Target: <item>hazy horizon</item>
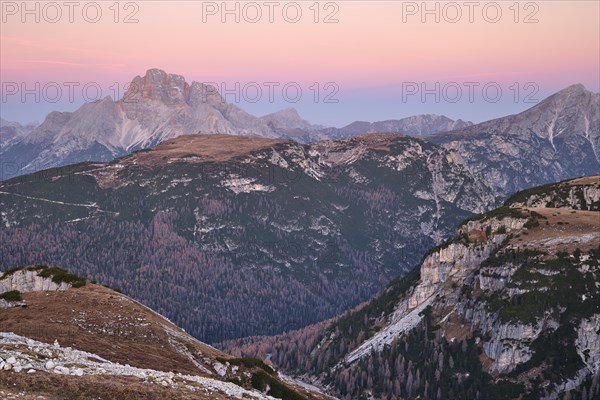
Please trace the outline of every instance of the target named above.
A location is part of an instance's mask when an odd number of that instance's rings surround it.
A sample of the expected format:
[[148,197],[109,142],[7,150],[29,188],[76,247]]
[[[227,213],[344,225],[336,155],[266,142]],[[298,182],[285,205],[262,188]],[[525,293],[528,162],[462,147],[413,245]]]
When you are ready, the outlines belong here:
[[[371,112],[374,117],[370,119],[362,118],[352,118],[352,116],[359,115],[358,111],[345,113],[338,119],[333,118],[320,120],[313,119],[309,116],[314,114],[309,111],[316,111],[309,105],[298,105],[283,101],[278,104],[260,104],[244,102],[232,102],[249,113],[261,117],[288,108],[295,108],[301,117],[314,125],[341,128],[356,121],[362,121],[373,122],[389,120],[397,120],[413,116],[428,114],[443,115],[453,120],[469,121],[475,124],[513,114],[517,114],[526,110],[553,94],[577,83],[573,83],[555,91],[547,93],[539,93],[535,102],[522,104],[513,102],[508,102],[501,104],[497,104],[482,102],[486,111],[472,114],[465,112],[464,102],[454,104],[450,107],[439,104],[423,103],[416,102],[403,104],[403,108],[395,114],[386,115],[387,108],[377,113]],[[86,102],[82,101],[63,104],[47,104],[40,102],[23,108],[22,104],[2,106],[10,112],[0,111],[0,117],[7,121],[20,123],[22,125],[33,124],[40,125],[50,112],[74,112]],[[29,118],[32,109],[39,111],[34,118]],[[10,110],[12,110],[15,117],[11,117]],[[336,120],[342,122],[327,122]],[[189,84],[194,80],[187,80]],[[356,107],[361,108],[359,103]]]
[[[477,2],[471,7],[459,2],[421,2],[353,1],[331,2],[277,2],[273,9],[260,2],[152,2],[110,4],[85,2],[72,9],[60,3],[31,3],[26,10],[20,2],[3,2],[0,68],[2,72],[2,118],[19,122],[42,121],[49,111],[73,111],[83,104],[82,88],[91,84],[90,98],[95,99],[95,87],[101,88],[102,97],[120,98],[127,83],[150,68],[159,68],[185,77],[187,81],[216,82],[238,92],[239,102],[230,94],[225,98],[256,116],[295,106],[302,117],[315,124],[340,127],[357,120],[372,121],[401,118],[418,114],[442,114],[452,118],[478,122],[525,110],[549,95],[579,81],[594,92],[600,91],[600,27],[597,20],[600,3],[587,1],[517,2]],[[299,98],[287,99],[281,88],[291,84],[303,90]],[[406,90],[406,85],[424,85],[425,97]],[[264,93],[258,97],[239,92],[259,85]],[[268,99],[266,83],[277,84],[273,99]],[[6,84],[22,87],[24,92],[9,93]],[[73,99],[67,98],[68,85],[76,84]],[[53,85],[64,89],[60,96],[54,94]],[[483,87],[490,87],[491,99],[487,99]],[[494,96],[499,87],[502,95]],[[40,94],[50,84],[48,92]]]

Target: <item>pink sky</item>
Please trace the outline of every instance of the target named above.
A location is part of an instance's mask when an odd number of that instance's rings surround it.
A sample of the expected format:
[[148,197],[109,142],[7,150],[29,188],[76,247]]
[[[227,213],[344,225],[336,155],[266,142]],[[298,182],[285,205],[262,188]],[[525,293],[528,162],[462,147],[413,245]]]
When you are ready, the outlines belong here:
[[[284,21],[283,7],[288,6],[288,18],[294,18],[294,7],[284,0],[275,8],[273,24],[268,22],[268,7],[261,1],[256,2],[263,14],[258,23],[245,22],[242,10],[246,2],[239,2],[241,22],[236,23],[232,14],[224,24],[220,14],[203,16],[203,8],[221,7],[222,2],[166,1],[138,1],[124,10],[126,2],[120,2],[119,23],[114,22],[113,2],[98,2],[103,13],[97,24],[84,21],[82,9],[86,2],[74,10],[74,23],[68,22],[68,8],[58,1],[63,17],[54,24],[44,20],[44,2],[40,2],[40,23],[34,21],[35,15],[23,15],[20,2],[3,2],[3,9],[0,41],[2,82],[99,82],[104,85],[113,82],[124,83],[154,67],[183,75],[190,81],[290,82],[336,82],[344,93],[382,92],[408,81],[499,82],[507,87],[513,82],[535,82],[545,94],[575,83],[582,83],[595,92],[600,89],[600,1],[558,1],[518,2],[519,22],[515,22],[515,1],[479,2],[473,13],[474,22],[469,22],[469,10],[463,1],[455,2],[460,8],[447,6],[448,2],[427,2],[429,8],[439,7],[441,21],[436,24],[433,13],[422,23],[421,2],[383,1],[354,1],[320,2],[319,24],[314,22],[313,1],[299,3],[303,16],[297,24]],[[499,4],[502,15],[496,23],[485,21],[495,17],[494,4]],[[338,23],[323,23],[324,16],[334,11]],[[122,23],[125,16],[134,10],[137,23]],[[446,20],[454,17],[457,9],[463,15],[455,24]],[[531,13],[538,22],[524,23],[525,17]],[[55,9],[45,9],[47,19],[55,17]],[[247,8],[248,18],[254,18],[253,8]],[[94,18],[93,8],[88,8],[88,17]],[[419,7],[415,15],[402,13],[414,10]],[[234,8],[236,2],[230,1],[227,6]],[[32,9],[36,2],[28,2]]]

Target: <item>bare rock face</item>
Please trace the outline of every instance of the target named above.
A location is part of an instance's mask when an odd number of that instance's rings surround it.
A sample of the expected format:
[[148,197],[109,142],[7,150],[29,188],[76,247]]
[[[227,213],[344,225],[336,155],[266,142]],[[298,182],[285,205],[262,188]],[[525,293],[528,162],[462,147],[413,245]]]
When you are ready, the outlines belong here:
[[[423,301],[450,284],[457,286],[462,286],[480,264],[489,257],[492,252],[500,246],[510,233],[519,231],[526,222],[526,219],[513,218],[490,219],[484,223],[477,221],[470,221],[464,224],[458,231],[459,235],[477,232],[481,239],[471,244],[451,243],[434,252],[425,259],[421,266],[421,282],[415,289],[414,293],[409,302],[409,307],[416,307]],[[487,239],[484,232],[489,225],[491,232],[497,232],[500,226],[504,227],[506,233],[493,235]]]
[[42,277],[38,275],[37,271],[31,270],[21,270],[10,274],[0,281],[0,293],[11,291],[17,291],[24,293],[35,291],[63,291],[68,289],[72,286],[64,281],[58,284],[52,281],[52,277]]
[[450,132],[423,136],[423,140],[429,140],[455,153],[472,171],[480,174],[488,183],[506,193],[514,192],[528,187],[596,173],[600,170],[600,94],[586,90],[582,85],[573,85],[549,97],[530,109],[518,114],[496,119]]
[[511,371],[520,364],[529,360],[533,353],[527,345],[538,337],[542,330],[544,323],[541,321],[534,325],[508,324],[497,323],[492,330],[491,339],[483,344],[483,348],[487,356],[494,360],[490,369],[492,372],[507,373]]
[[600,370],[600,314],[594,314],[591,318],[582,320],[579,325],[577,333],[576,347],[581,358],[593,374]]
[[138,76],[133,79],[124,97],[124,101],[129,104],[137,102],[134,100],[151,100],[161,102],[169,106],[178,105],[182,105],[188,102],[190,93],[190,85],[186,82],[184,77],[180,75],[168,74],[163,71],[156,69],[152,69],[147,71],[146,75],[142,77]]
[[[36,291],[64,291],[73,286],[65,282],[57,283],[53,282],[52,277],[43,277],[39,275],[37,270],[23,269],[8,274],[1,279],[0,280],[0,294],[8,292],[16,291],[20,293],[24,293]],[[26,304],[25,300],[9,301],[0,298],[0,309],[15,307],[25,306]]]
[[[470,221],[460,226],[457,235],[466,235],[475,232],[483,234],[472,243],[457,242],[444,245],[423,259],[420,269],[420,280],[404,299],[400,301],[386,323],[386,327],[356,349],[346,358],[346,362],[353,362],[368,355],[372,349],[381,350],[392,342],[395,337],[416,327],[423,317],[421,313],[427,307],[435,303],[435,299],[442,296],[448,301],[458,301],[456,289],[472,281],[474,272],[493,251],[501,246],[509,234],[518,232],[528,220],[524,218],[508,218]],[[497,335],[493,334],[494,342],[489,345],[491,353],[496,357],[494,365],[500,370],[505,370],[512,360],[527,360],[527,348],[522,352],[508,348],[504,350],[505,340],[517,335],[514,329],[507,327],[497,329]],[[484,232],[488,226],[496,232],[501,225],[506,232],[486,237]],[[488,315],[479,316],[480,321],[491,324],[495,321],[496,315]],[[538,336],[532,334],[532,339]],[[523,328],[517,327],[517,331]]]

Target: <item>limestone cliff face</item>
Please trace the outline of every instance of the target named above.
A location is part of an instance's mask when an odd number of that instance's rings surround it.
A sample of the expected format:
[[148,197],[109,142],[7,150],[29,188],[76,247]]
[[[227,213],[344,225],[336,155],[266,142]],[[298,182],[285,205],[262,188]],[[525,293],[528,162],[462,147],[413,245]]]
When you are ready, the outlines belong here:
[[[456,302],[455,313],[476,328],[489,333],[489,339],[483,343],[483,351],[493,362],[489,368],[491,372],[508,373],[518,365],[529,360],[532,354],[529,344],[538,337],[543,327],[552,322],[542,319],[533,324],[521,324],[503,323],[499,321],[497,312],[490,312],[480,304],[463,303],[456,289],[465,285],[495,292],[504,289],[516,269],[510,262],[494,270],[494,276],[479,274],[478,270],[483,262],[506,241],[509,235],[520,232],[527,221],[527,218],[502,218],[483,221],[469,221],[459,229],[458,234],[477,237],[475,243],[453,243],[433,253],[424,260],[421,267],[421,280],[408,301],[408,309],[415,308],[434,295],[443,296],[448,301]],[[500,228],[504,233],[487,236],[484,231],[497,232]]]
[[[483,221],[469,221],[459,228],[456,236],[472,238],[447,244],[434,251],[423,260],[420,270],[420,281],[398,304],[394,312],[387,321],[387,326],[352,352],[346,359],[347,362],[352,362],[368,355],[372,348],[380,350],[386,345],[390,344],[397,335],[413,329],[422,319],[422,311],[429,306],[435,306],[435,299],[442,297],[447,301],[460,303],[460,293],[457,289],[474,282],[476,271],[487,258],[504,243],[508,236],[519,231],[527,221],[527,217],[519,218],[508,217],[487,219]],[[499,369],[504,369],[505,359],[519,357],[515,355],[503,354],[502,347],[504,329],[498,331],[495,339],[497,343],[493,345],[499,359],[500,364]],[[484,315],[478,317],[478,325],[481,321],[496,320],[496,315]],[[471,307],[462,306],[460,312],[473,314],[475,310]],[[485,231],[496,232],[500,229],[504,233],[487,235]]]
[[[63,291],[68,289],[73,286],[65,282],[57,283],[53,282],[51,277],[43,277],[39,275],[37,270],[22,269],[6,275],[0,279],[0,295],[7,292],[16,291],[23,293],[35,291]],[[0,299],[0,309],[25,305],[25,301],[8,301],[4,299]]]
[[11,291],[17,291],[24,293],[35,291],[63,291],[69,289],[71,285],[64,282],[58,283],[53,282],[51,277],[43,277],[39,276],[38,272],[33,270],[21,270],[8,275],[1,280],[0,281],[0,293]]
[[535,325],[511,324],[505,324],[499,323],[495,324],[491,331],[491,339],[482,345],[486,355],[494,361],[490,368],[491,372],[507,373],[513,370],[516,366],[529,360],[533,354],[528,345],[538,337],[542,330],[544,324],[543,321],[538,321]]
[[[411,307],[416,307],[425,299],[438,291],[462,285],[473,279],[473,273],[485,259],[504,242],[511,233],[518,232],[528,220],[524,218],[503,218],[487,220],[483,222],[477,221],[469,221],[458,230],[458,235],[467,235],[475,238],[474,242],[464,243],[460,242],[448,244],[426,257],[421,266],[421,280],[409,302]],[[504,233],[487,236],[484,231],[497,232],[502,225]]]
[[[454,239],[430,252],[420,264],[420,279],[399,298],[394,311],[377,322],[377,332],[347,355],[343,362],[351,364],[393,345],[398,338],[419,327],[427,314],[432,317],[427,324],[437,326],[448,342],[474,338],[479,347],[483,370],[495,378],[512,380],[533,391],[536,386],[526,376],[551,367],[539,353],[547,351],[547,347],[564,346],[569,354],[563,374],[540,395],[543,399],[555,399],[568,390],[576,389],[587,379],[600,372],[600,315],[597,304],[600,293],[597,283],[600,273],[597,238],[591,241],[578,240],[571,242],[563,238],[583,238],[596,228],[597,212],[592,211],[599,198],[598,177],[593,177],[585,184],[576,185],[571,182],[545,191],[536,189],[536,193],[518,201],[509,201],[508,206],[465,222],[458,228]],[[553,246],[540,246],[546,236],[554,238]],[[570,211],[561,213],[548,208],[558,206]],[[511,374],[517,369],[525,374]],[[573,218],[569,223],[565,213]]]
[[591,371],[598,371],[600,368],[600,314],[594,314],[593,316],[587,319],[583,319],[578,326],[576,345],[578,352],[584,362]]

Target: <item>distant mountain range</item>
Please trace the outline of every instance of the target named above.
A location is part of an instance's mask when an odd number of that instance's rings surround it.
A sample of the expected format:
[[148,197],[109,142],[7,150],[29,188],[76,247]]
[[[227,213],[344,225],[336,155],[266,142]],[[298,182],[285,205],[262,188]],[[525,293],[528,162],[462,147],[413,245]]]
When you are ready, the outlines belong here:
[[383,132],[422,135],[430,134],[458,129],[473,125],[473,123],[460,120],[453,120],[445,116],[430,114],[423,114],[395,120],[390,120],[374,122],[356,121],[348,125],[341,128],[330,127],[326,128],[321,128],[317,130],[304,128],[290,128],[277,132],[283,137],[288,138],[303,143],[308,143],[320,140],[347,138],[356,135]]
[[0,118],[0,150],[9,145],[13,142],[20,140],[36,128],[37,125],[33,123],[22,125],[17,122],[8,121],[4,119]]
[[[4,121],[0,133],[0,157],[3,163],[13,163],[12,176],[83,161],[108,161],[136,150],[149,148],[167,139],[182,135],[201,133],[212,134],[254,135],[264,137],[288,138],[303,143],[324,139],[349,137],[355,134],[381,131],[411,133],[434,133],[470,125],[462,121],[453,121],[446,117],[433,115],[416,116],[395,121],[387,121],[372,123],[357,122],[340,129],[313,125],[300,117],[295,109],[289,108],[261,117],[253,116],[235,105],[227,102],[214,87],[195,82],[187,83],[184,77],[152,68],[143,76],[136,76],[121,100],[113,101],[109,96],[95,103],[87,103],[74,112],[51,112],[42,124],[35,129]],[[10,176],[0,176],[1,180]]]
[[424,115],[372,123],[357,121],[342,128],[323,128],[302,119],[295,109],[290,108],[260,117],[251,115],[235,105],[227,103],[214,88],[197,82],[187,83],[182,76],[151,68],[143,77],[134,77],[130,90],[117,102],[108,97],[98,102],[86,104],[73,113],[52,112],[41,125],[24,127],[3,120],[0,132],[0,160],[3,164],[1,180],[26,173],[83,161],[108,161],[136,150],[150,148],[167,139],[182,135],[199,133],[212,134],[216,133],[290,139],[301,143],[305,143],[377,132],[396,132],[414,135],[448,149],[451,155],[499,191],[506,194],[535,185],[600,172],[600,94],[588,91],[581,85],[573,85],[551,96],[524,112],[477,124],[435,115]]
[[458,228],[455,235],[443,245],[430,249],[417,267],[403,278],[395,281],[371,300],[337,318],[275,337],[248,338],[226,343],[222,346],[237,355],[269,358],[279,367],[325,388],[340,399],[567,399],[600,399],[600,259],[600,175],[536,187],[516,194],[501,207],[465,220]]
[[407,134],[427,134],[450,131],[464,128],[473,125],[473,122],[458,120],[455,121],[445,116],[430,114],[413,116],[397,120],[390,120],[375,122],[356,121],[342,128],[329,128],[323,129],[320,131],[330,138],[336,138],[349,137],[358,134],[363,134],[381,132],[395,132]]

